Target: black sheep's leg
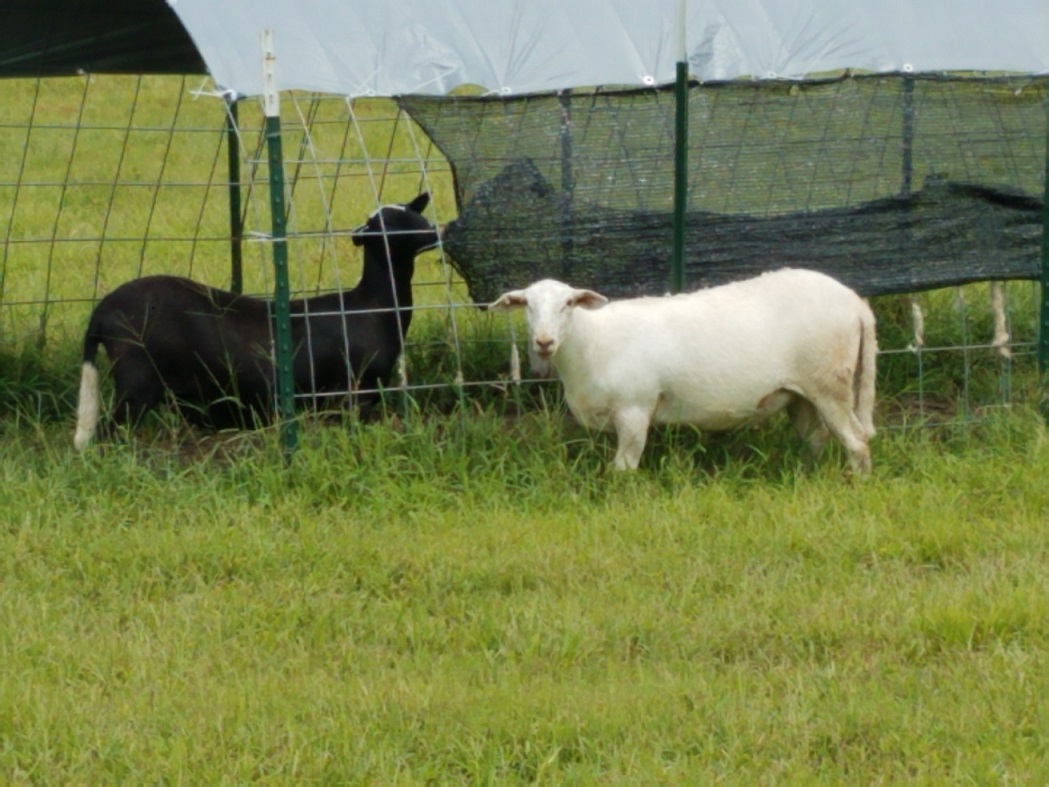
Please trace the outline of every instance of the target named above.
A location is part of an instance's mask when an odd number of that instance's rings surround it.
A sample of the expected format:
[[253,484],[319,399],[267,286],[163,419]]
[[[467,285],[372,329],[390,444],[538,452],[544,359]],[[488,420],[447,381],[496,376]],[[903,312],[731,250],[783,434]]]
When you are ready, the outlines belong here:
[[109,416],[102,418],[98,428],[98,437],[100,441],[111,442],[116,435],[119,428],[126,425],[129,430],[136,428],[142,421],[147,413],[155,407],[157,402],[149,399],[130,396],[120,396]]
[[140,367],[126,364],[116,364],[113,369],[113,374],[116,393],[116,401],[109,416],[102,419],[98,432],[100,439],[111,440],[119,427],[126,425],[130,429],[136,428],[142,421],[147,413],[160,404],[163,399],[163,384],[154,374],[139,371]]
[[367,423],[374,419],[377,413],[378,406],[382,403],[382,389],[388,385],[391,373],[380,374],[373,364],[360,375],[354,387],[355,391],[351,401],[355,405],[358,419],[362,423]]
[[377,407],[381,402],[381,394],[375,390],[363,393],[357,395],[357,409],[358,419],[363,423],[367,423],[371,421],[375,418],[377,411]]

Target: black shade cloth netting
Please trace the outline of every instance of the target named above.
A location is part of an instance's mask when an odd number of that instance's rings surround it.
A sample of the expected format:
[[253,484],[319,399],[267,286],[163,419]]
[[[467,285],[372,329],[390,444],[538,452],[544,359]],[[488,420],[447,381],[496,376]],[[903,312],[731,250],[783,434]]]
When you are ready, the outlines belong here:
[[[1049,77],[957,78],[897,75],[856,77],[802,83],[736,82],[689,88],[689,191],[685,246],[686,291],[786,266],[824,270],[866,295],[910,292],[983,280],[1037,278],[1040,274],[1046,144],[1046,99]],[[401,105],[435,142],[452,164],[460,216],[445,229],[444,247],[477,303],[488,303],[504,291],[549,276],[618,297],[668,292],[672,235],[674,107],[673,90],[579,92],[511,98],[401,98]]]

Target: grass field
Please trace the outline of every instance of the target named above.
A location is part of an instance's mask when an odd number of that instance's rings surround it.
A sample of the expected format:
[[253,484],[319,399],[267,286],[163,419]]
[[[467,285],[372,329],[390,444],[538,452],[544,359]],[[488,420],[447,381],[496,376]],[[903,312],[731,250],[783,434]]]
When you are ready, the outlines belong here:
[[[508,324],[471,309],[423,311],[413,324],[408,369],[413,380],[489,382],[460,394],[454,387],[395,396],[379,424],[302,425],[300,448],[286,464],[275,430],[214,436],[172,431],[170,420],[153,424],[132,442],[76,456],[71,447],[80,333],[91,300],[127,277],[166,269],[223,285],[227,270],[220,117],[174,82],[184,104],[170,106],[171,80],[7,82],[0,97],[0,230],[6,232],[0,295],[0,644],[0,781],[7,783],[704,783],[1040,783],[1049,779],[1049,443],[1031,351],[1037,314],[1031,284],[1009,284],[1015,360],[1003,361],[986,345],[991,333],[986,287],[966,288],[966,311],[955,293],[925,294],[927,353],[911,353],[910,305],[898,299],[879,302],[881,400],[871,479],[850,479],[839,450],[812,462],[782,422],[725,437],[657,429],[636,475],[611,473],[612,439],[583,431],[565,415],[556,384],[507,385]],[[306,104],[320,149],[368,152],[307,173],[304,137],[285,141],[300,196],[297,230],[327,201],[337,230],[357,224],[380,196],[407,199],[423,187],[409,130],[392,132],[383,110],[353,126],[340,103]],[[354,252],[340,239],[306,237],[296,252],[296,287],[305,291],[353,278]],[[416,277],[426,306],[465,298],[433,254]],[[450,174],[434,157],[435,220],[451,216]],[[266,246],[248,244],[248,287],[267,289]],[[265,214],[249,207],[248,227],[265,230]],[[300,108],[286,103],[292,130]]]
[[167,437],[80,458],[69,450],[70,425],[4,423],[0,465],[2,583],[0,589],[0,775],[12,782],[208,781],[493,782],[1004,782],[1038,783],[1049,775],[1049,558],[1044,533],[1049,511],[1049,444],[1039,415],[1011,410],[960,429],[889,431],[874,442],[875,474],[864,483],[847,479],[839,454],[811,464],[785,427],[704,440],[686,432],[658,432],[638,475],[616,475],[605,469],[613,447],[564,421],[552,408],[512,418],[489,412],[346,429],[307,427],[301,449],[285,468],[272,433],[189,443],[176,452]]

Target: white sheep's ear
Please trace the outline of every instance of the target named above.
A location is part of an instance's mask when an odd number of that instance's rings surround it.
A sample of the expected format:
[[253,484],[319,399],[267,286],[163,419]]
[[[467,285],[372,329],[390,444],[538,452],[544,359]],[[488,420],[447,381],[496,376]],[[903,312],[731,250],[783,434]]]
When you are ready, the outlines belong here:
[[515,290],[503,294],[488,307],[492,310],[506,310],[523,307],[527,305],[527,297],[524,290]]
[[570,305],[588,309],[598,309],[610,302],[608,298],[592,290],[576,290],[573,295]]

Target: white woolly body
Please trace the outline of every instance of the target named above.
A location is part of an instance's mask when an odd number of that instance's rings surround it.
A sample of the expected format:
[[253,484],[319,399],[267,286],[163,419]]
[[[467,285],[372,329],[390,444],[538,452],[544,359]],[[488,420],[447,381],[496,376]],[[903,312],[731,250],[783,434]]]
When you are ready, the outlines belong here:
[[760,421],[802,399],[815,406],[819,419],[807,405],[797,406],[795,423],[818,451],[827,438],[821,419],[846,445],[861,473],[870,465],[865,443],[873,433],[874,318],[866,302],[851,290],[828,276],[808,270],[786,269],[748,280],[684,295],[605,302],[602,296],[548,280],[502,297],[496,306],[526,305],[531,356],[548,357],[562,380],[569,409],[586,427],[619,432],[618,467],[636,466],[649,422],[693,424],[704,430],[727,430]]
[[[837,367],[851,371],[858,357],[860,336],[855,303],[841,301],[843,286],[824,276],[802,289],[791,289],[791,297],[765,297],[773,278],[763,277],[686,295],[617,301],[595,310],[571,309],[560,351],[553,355],[553,364],[566,388],[566,398],[573,412],[587,427],[603,429],[610,427],[611,413],[625,402],[652,403],[654,423],[691,423],[704,430],[727,430],[758,421],[785,407],[787,397],[768,397],[785,389],[805,396],[814,382],[833,375]],[[835,346],[826,347],[828,337]]]

